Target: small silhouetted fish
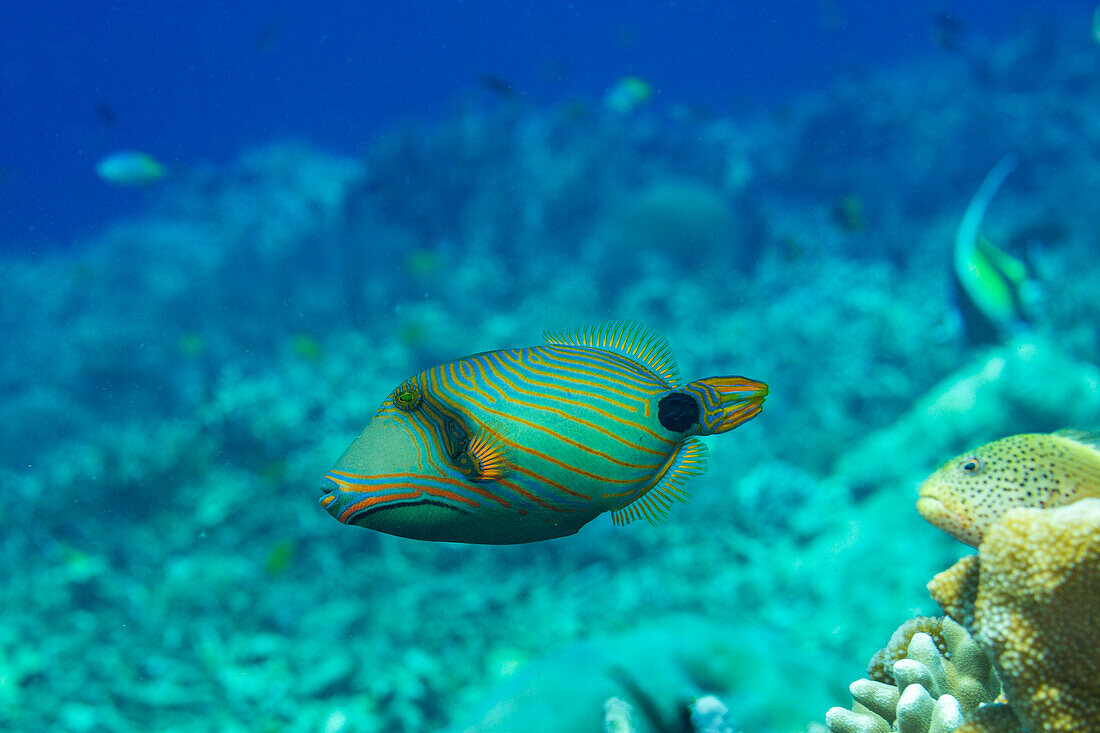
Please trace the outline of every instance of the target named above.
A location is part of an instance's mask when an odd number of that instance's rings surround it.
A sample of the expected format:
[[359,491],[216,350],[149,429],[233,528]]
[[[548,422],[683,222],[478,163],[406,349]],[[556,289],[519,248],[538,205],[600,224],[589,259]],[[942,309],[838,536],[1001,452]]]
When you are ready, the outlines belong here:
[[965,26],[955,15],[946,11],[942,11],[935,14],[932,19],[932,34],[933,40],[938,46],[947,51],[953,52],[958,50],[960,41],[965,31]]
[[271,52],[278,46],[284,30],[284,23],[279,18],[273,18],[266,21],[258,30],[256,36],[256,48],[259,53],[266,54]]
[[103,124],[107,126],[112,126],[117,122],[117,118],[113,110],[109,105],[102,101],[97,101],[94,105],[94,112]]
[[481,74],[479,77],[480,84],[487,90],[504,99],[513,99],[516,95],[516,91],[512,84],[503,78],[492,74]]

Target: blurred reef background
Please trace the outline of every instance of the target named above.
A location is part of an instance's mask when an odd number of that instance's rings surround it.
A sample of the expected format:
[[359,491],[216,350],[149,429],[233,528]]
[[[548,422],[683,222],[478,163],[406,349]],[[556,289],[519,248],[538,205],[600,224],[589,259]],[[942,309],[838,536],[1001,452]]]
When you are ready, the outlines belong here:
[[[670,98],[649,80],[625,106],[597,93],[553,101],[526,98],[503,76],[482,79],[482,91],[435,117],[390,123],[349,154],[291,135],[250,145],[219,163],[172,164],[161,181],[135,195],[134,211],[51,248],[9,227],[0,266],[0,482],[7,498],[0,510],[0,728],[32,731],[601,731],[608,697],[630,701],[638,731],[691,730],[681,715],[688,700],[717,694],[741,732],[794,733],[824,719],[896,627],[912,615],[939,613],[924,584],[966,550],[918,517],[914,487],[941,462],[967,448],[1011,433],[1097,427],[1100,410],[1100,197],[1100,52],[1085,11],[1064,22],[1039,22],[990,42],[939,17],[918,31],[941,34],[941,52],[913,62],[852,70],[781,101],[716,110]],[[423,367],[478,351],[538,343],[542,331],[631,317],[668,336],[685,377],[738,372],[769,382],[771,395],[760,418],[712,444],[709,468],[664,525],[614,528],[605,516],[571,538],[510,548],[428,544],[340,526],[317,506],[319,479],[395,385]],[[1027,265],[1035,285],[1026,326],[979,343],[963,328],[951,274],[955,229],[985,174],[1007,153],[1019,161],[985,214],[984,236]]]

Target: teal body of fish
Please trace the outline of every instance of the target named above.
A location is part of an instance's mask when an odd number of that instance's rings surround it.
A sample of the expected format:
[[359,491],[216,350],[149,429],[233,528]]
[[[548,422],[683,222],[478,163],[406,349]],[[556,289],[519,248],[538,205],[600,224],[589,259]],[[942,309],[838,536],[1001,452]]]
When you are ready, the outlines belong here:
[[617,525],[643,517],[655,522],[665,515],[672,500],[684,500],[683,480],[704,470],[705,446],[692,436],[727,432],[757,415],[767,394],[767,385],[742,377],[713,377],[677,387],[677,369],[665,341],[632,323],[615,323],[548,337],[546,345],[476,354],[421,371],[396,389],[323,480],[321,504],[339,521],[396,535],[425,540],[494,544],[524,543],[571,535],[601,513],[611,511]]

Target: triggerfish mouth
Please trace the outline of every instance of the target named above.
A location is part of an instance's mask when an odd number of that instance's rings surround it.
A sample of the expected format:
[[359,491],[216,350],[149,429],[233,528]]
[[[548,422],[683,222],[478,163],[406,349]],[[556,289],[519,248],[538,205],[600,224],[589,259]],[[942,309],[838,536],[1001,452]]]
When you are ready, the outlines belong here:
[[546,334],[546,345],[481,353],[443,363],[412,376],[393,391],[321,483],[321,505],[339,521],[403,537],[436,541],[490,544],[518,544],[567,536],[608,510],[617,526],[643,517],[654,523],[665,517],[673,500],[687,501],[682,482],[705,471],[706,447],[694,437],[728,432],[759,414],[769,390],[765,384],[740,376],[709,377],[678,387],[678,370],[665,339],[632,322],[614,322],[571,332]]

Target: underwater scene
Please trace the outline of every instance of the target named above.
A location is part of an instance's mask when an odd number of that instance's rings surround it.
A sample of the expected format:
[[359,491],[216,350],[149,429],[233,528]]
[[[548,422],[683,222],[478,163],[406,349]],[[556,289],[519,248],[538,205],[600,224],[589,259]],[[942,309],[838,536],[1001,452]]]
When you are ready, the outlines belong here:
[[374,3],[316,9],[289,3],[82,7],[52,1],[0,10],[0,132],[0,487],[0,729],[7,731],[297,731],[323,733],[851,733],[1100,732],[1100,20],[1095,2],[944,3],[829,0],[760,4],[643,0],[635,4]]

